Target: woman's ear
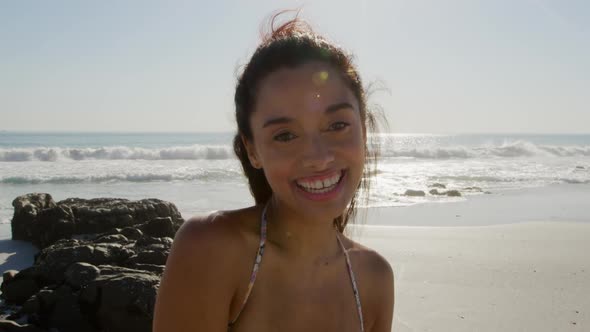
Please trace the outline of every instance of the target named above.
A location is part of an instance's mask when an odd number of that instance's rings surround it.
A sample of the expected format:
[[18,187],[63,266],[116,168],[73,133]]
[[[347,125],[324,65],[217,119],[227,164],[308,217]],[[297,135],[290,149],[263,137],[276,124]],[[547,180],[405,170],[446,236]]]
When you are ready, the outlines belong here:
[[240,136],[240,137],[245,148],[251,165],[256,169],[261,169],[262,166],[261,166],[254,144],[243,135]]

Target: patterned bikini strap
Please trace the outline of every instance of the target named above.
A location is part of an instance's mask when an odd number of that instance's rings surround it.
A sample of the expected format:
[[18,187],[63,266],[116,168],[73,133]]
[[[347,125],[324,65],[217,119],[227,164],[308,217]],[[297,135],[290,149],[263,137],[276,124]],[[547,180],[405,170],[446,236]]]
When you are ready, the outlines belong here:
[[261,216],[260,237],[260,241],[253,268],[248,286],[245,297],[240,308],[236,317],[229,324],[230,327],[235,324],[244,308],[247,302],[255,282],[264,251],[265,247],[267,231],[267,223],[266,214],[269,203],[264,206]]
[[364,332],[364,324],[362,312],[362,308],[360,299],[360,295],[358,289],[355,277],[350,260],[348,252],[345,248],[339,236],[337,234],[337,239],[342,249],[345,256],[347,266],[355,298],[358,316],[360,321],[360,326],[361,332]]

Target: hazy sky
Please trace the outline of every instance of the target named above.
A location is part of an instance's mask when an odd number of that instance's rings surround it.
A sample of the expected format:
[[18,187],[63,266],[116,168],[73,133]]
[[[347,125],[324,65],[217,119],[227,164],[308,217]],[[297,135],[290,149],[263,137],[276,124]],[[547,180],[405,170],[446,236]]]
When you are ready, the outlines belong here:
[[590,133],[590,2],[559,0],[451,0],[281,1],[20,1],[0,1],[0,130],[132,131],[233,131],[233,95],[237,68],[245,63],[257,45],[261,23],[275,10],[303,6],[303,18],[309,20],[316,30],[355,54],[364,83],[380,80],[391,92],[375,94],[372,101],[382,105],[393,132],[438,133],[508,132],[513,133]]

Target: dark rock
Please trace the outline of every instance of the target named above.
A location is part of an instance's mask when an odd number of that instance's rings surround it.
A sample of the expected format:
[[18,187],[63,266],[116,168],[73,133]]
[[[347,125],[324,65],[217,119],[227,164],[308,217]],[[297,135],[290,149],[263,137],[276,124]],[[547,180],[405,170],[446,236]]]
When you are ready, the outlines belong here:
[[[18,197],[13,203],[22,235],[42,249],[34,257],[34,266],[20,271],[11,270],[4,273],[4,281],[0,288],[7,305],[19,305],[8,318],[12,321],[11,329],[31,328],[40,331],[50,330],[63,332],[84,331],[151,331],[156,292],[176,233],[183,220],[173,204],[154,199],[135,201],[116,199],[68,199],[55,204],[49,195],[35,194]],[[23,327],[15,326],[24,323],[35,324]]]
[[446,192],[445,191],[439,192],[438,189],[432,189],[428,192],[432,195],[446,195]]
[[430,184],[429,187],[434,188],[446,189],[446,186],[444,184],[438,183],[432,183],[434,184]]
[[447,196],[452,197],[458,197],[462,196],[460,192],[457,190],[449,190],[446,192]]
[[120,228],[115,228],[109,229],[102,233],[98,234],[97,235],[95,239],[104,236],[112,235],[116,235],[120,234],[120,233],[122,229]]
[[145,271],[131,268],[119,266],[107,265],[102,265],[98,266],[101,272],[100,275],[103,276],[109,275],[128,274],[132,274],[136,273],[143,274],[148,273]]
[[83,243],[81,244],[63,243],[62,241],[42,250],[36,258],[35,264],[38,276],[48,282],[60,282],[64,280],[64,273],[69,266],[77,262],[85,262],[93,265],[108,264],[121,264],[135,253],[114,243],[87,244]]
[[39,231],[39,236],[32,241],[34,245],[40,248],[43,248],[61,239],[67,239],[71,238],[75,231],[75,224],[73,215],[71,209],[66,206],[58,206],[50,208],[42,210],[39,214],[37,222],[37,227]]
[[101,236],[93,240],[93,242],[98,243],[113,243],[111,242],[120,243],[126,243],[130,241],[124,235],[120,234],[114,234],[112,235],[107,235]]
[[153,251],[150,250],[146,251],[139,252],[135,255],[129,258],[128,263],[131,264],[146,264],[161,265],[165,265],[168,255],[168,251]]
[[3,281],[6,282],[11,280],[19,271],[17,270],[5,270],[3,274]]
[[47,208],[51,208],[55,207],[55,203],[52,198],[51,195],[42,193],[32,193],[20,196],[19,196],[13,200],[12,205],[14,208],[14,214],[11,222],[12,232],[12,239],[33,242],[39,237],[39,230],[37,226],[38,216],[41,211]]
[[100,270],[95,266],[91,264],[81,262],[77,262],[70,265],[65,272],[65,282],[70,285],[75,289],[79,289],[90,282],[97,278],[100,274]]
[[[134,249],[137,251],[144,251],[149,250],[162,251],[166,251],[170,249],[171,248],[171,244],[165,243],[153,243],[148,245],[142,246],[136,246]],[[168,238],[161,238],[164,239],[170,239]]]
[[66,205],[70,206],[76,218],[77,226],[77,232],[82,233],[102,233],[113,228],[123,228],[144,223],[150,220],[160,217],[170,217],[177,229],[183,221],[181,216],[174,204],[156,199],[147,199],[136,201],[131,201],[124,199],[104,198],[88,199],[70,198],[56,203],[59,205]]
[[156,237],[169,237],[173,238],[176,232],[175,225],[170,217],[166,217],[164,218],[156,218],[149,221],[145,224],[139,227],[143,233],[149,236]]
[[33,295],[24,303],[19,313],[22,314],[34,314],[40,311],[41,309],[41,302],[37,295]]
[[162,276],[165,267],[164,265],[146,264],[141,264],[137,263],[130,266],[131,268],[141,270],[147,271],[151,272],[160,276]]
[[136,241],[135,245],[138,246],[147,246],[153,244],[160,244],[171,245],[173,241],[172,238],[166,237],[161,238],[157,238],[146,236],[143,237]]
[[1,288],[2,292],[1,296],[6,302],[21,305],[26,301],[33,295],[38,292],[39,286],[36,281],[33,277],[29,272],[31,268],[23,270],[25,273],[19,273],[15,275],[9,280],[4,280]]
[[57,300],[57,295],[55,291],[47,287],[45,287],[36,294],[36,297],[40,300],[42,309],[43,308],[53,308],[54,305]]
[[3,284],[2,297],[8,302],[19,304],[22,304],[33,295],[37,292],[39,288],[35,280],[31,279],[22,279],[20,280],[13,280],[10,282]]
[[[136,201],[130,201],[125,199],[105,198],[89,199],[71,198],[55,203],[49,194],[29,194],[15,198],[13,202],[15,213],[12,221],[13,239],[29,241],[41,248],[47,247],[60,239],[67,239],[82,234],[96,234],[109,235],[118,234],[121,229],[142,225],[152,236],[160,237],[164,236],[173,237],[180,226],[184,221],[174,204],[156,199],[147,199]],[[132,240],[140,237],[139,231],[126,230]]]
[[471,191],[479,192],[483,192],[483,190],[479,187],[474,186],[472,187],[468,187],[464,188],[464,190]]
[[71,236],[71,238],[76,240],[83,241],[92,241],[96,239],[98,237],[104,235],[102,234],[76,234]]
[[126,227],[121,230],[120,233],[129,239],[133,240],[137,240],[143,236],[144,235],[142,231],[139,229],[135,227]]
[[425,196],[425,192],[421,190],[412,190],[408,189],[404,194],[406,196]]
[[86,299],[94,299],[97,303],[96,321],[99,322],[101,330],[114,332],[125,331],[150,331],[153,318],[153,313],[157,288],[159,284],[159,277],[149,272],[135,270],[135,272],[126,272],[122,274],[102,275],[92,282],[82,291],[81,298]]
[[574,168],[579,169],[585,169],[585,167],[583,166],[577,166]]
[[47,332],[47,330],[42,329],[33,325],[29,324],[22,325],[10,320],[0,320],[0,331],[5,332]]
[[78,296],[72,292],[72,289],[64,285],[56,290],[57,296],[57,301],[56,301],[53,309],[49,315],[48,321],[48,325],[52,327],[58,328],[60,332],[92,331],[96,330],[90,323],[81,310],[78,300]]

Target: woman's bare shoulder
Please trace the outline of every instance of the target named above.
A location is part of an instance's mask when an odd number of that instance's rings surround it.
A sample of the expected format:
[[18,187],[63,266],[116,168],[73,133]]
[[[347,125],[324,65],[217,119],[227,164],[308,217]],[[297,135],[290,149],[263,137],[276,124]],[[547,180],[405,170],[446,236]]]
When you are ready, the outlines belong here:
[[351,255],[351,259],[356,262],[363,271],[374,277],[384,277],[393,276],[393,270],[390,264],[385,257],[384,257],[376,251],[349,238],[345,237],[349,254]]
[[[250,234],[255,234],[257,223],[257,218],[259,207],[255,206],[237,210],[218,211],[202,216],[193,216],[182,224],[176,235],[174,242],[180,241],[186,243],[185,249],[192,251],[195,250],[212,250],[223,253],[224,258],[233,253],[239,254],[243,245],[247,245],[247,239]],[[209,254],[215,254],[209,251]]]
[[393,312],[394,300],[394,272],[388,260],[376,251],[352,240],[347,239],[347,246],[357,278],[359,285],[363,307],[368,317],[367,321],[371,327],[368,331],[390,331]]
[[[171,250],[171,255],[179,259],[175,263],[182,263],[190,265],[196,265],[207,266],[211,269],[216,269],[218,273],[233,273],[236,269],[240,268],[239,264],[243,261],[243,253],[251,247],[257,236],[258,214],[259,207],[256,206],[244,209],[227,211],[217,211],[204,216],[194,216],[184,222],[176,233]],[[195,269],[200,270],[200,266],[194,266]],[[183,262],[182,259],[188,260]]]
[[256,207],[242,210],[216,212],[206,216],[194,217],[184,222],[176,233],[159,288],[156,304],[153,331],[187,331],[196,330],[219,331],[227,329],[227,320],[230,304],[237,287],[236,271],[242,269],[240,255],[247,246],[249,227],[256,213]]

